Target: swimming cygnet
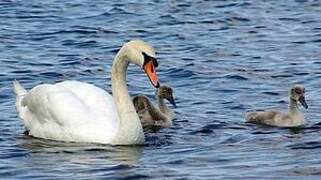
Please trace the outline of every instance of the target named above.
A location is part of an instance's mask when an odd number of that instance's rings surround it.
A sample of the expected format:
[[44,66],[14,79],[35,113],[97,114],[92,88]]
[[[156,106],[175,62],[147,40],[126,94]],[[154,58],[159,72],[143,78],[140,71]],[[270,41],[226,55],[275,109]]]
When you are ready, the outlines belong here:
[[158,108],[153,105],[150,100],[146,96],[142,95],[137,96],[133,98],[133,103],[137,113],[138,114],[141,121],[143,127],[150,126],[170,127],[175,116],[174,112],[169,108],[168,107],[165,102],[165,99],[169,101],[175,108],[176,106],[173,96],[173,89],[167,86],[161,86],[157,89],[156,94],[156,95],[158,106]]
[[301,126],[305,124],[304,116],[303,115],[300,111],[298,107],[298,100],[302,105],[305,109],[309,108],[305,100],[305,88],[301,85],[294,85],[289,92],[289,99],[290,101],[288,113],[284,113],[279,111],[273,110],[269,110],[261,112],[250,112],[246,114],[246,118],[247,122],[270,125],[270,126],[287,127],[292,127]]

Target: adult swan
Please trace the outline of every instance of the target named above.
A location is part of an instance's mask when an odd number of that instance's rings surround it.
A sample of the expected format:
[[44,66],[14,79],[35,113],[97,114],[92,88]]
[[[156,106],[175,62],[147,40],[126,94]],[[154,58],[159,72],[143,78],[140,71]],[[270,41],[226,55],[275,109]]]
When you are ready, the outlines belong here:
[[133,40],[124,44],[117,54],[114,60],[111,72],[112,90],[113,96],[102,89],[90,84],[76,81],[66,81],[55,84],[45,84],[39,85],[33,88],[28,92],[16,81],[14,83],[14,91],[16,95],[16,107],[20,117],[29,135],[36,137],[47,139],[70,142],[81,142],[98,143],[118,145],[143,144],[145,139],[140,120],[136,112],[129,94],[126,83],[126,71],[129,63],[133,63],[143,68],[150,80],[153,86],[157,88],[159,84],[155,69],[157,62],[155,58],[155,51],[150,45],[143,41],[139,40]]

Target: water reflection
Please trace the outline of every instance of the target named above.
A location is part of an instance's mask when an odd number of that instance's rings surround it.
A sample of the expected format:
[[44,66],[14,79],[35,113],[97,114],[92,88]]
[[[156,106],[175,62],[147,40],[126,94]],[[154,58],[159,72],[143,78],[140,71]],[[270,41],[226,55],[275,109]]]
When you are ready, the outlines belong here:
[[[54,177],[79,179],[119,179],[123,178],[168,179],[302,179],[309,175],[315,175],[320,173],[321,124],[314,124],[321,121],[320,69],[320,27],[321,27],[319,2],[311,0],[275,1],[171,1],[99,1],[75,0],[67,3],[63,1],[50,1],[43,3],[36,1],[1,1],[0,10],[1,14],[0,43],[1,54],[0,67],[0,177],[4,179],[50,179]],[[89,82],[110,91],[110,69],[114,55],[124,42],[134,38],[140,38],[150,43],[156,48],[160,66],[158,70],[161,82],[174,88],[179,108],[175,109],[177,117],[172,128],[147,132],[146,141],[147,146],[142,147],[128,146],[124,147],[87,144],[63,143],[26,137],[22,135],[23,127],[14,108],[15,99],[11,85],[14,79],[20,80],[28,88],[44,83],[70,79]],[[307,99],[312,107],[303,113],[308,121],[308,127],[294,130],[253,125],[244,123],[244,114],[247,110],[272,108],[287,109],[287,88],[295,83],[305,84],[307,91]],[[128,74],[129,91],[132,95],[143,94],[154,98],[154,91],[138,67],[130,67]]]
[[[52,160],[57,162],[62,161],[67,161],[71,163],[86,165],[101,163],[106,164],[117,164],[129,166],[134,166],[139,160],[142,154],[144,147],[142,146],[116,146],[96,144],[78,143],[68,143],[55,141],[36,138],[24,135],[24,136],[19,137],[19,144],[20,148],[24,149],[29,153],[30,159],[36,160],[33,162],[38,162],[37,159],[41,162],[48,157]],[[52,154],[57,154],[53,160]]]

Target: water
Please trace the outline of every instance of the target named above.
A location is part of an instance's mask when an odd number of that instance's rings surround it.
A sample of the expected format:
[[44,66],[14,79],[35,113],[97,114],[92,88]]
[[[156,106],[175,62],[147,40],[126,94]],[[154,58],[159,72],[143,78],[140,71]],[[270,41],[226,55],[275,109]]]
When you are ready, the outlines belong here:
[[[265,1],[152,1],[148,0],[134,1],[92,1],[78,0],[71,2],[58,0],[40,1],[5,0],[0,2],[0,178],[25,179],[71,178],[76,179],[216,179],[252,179],[256,178],[273,179],[294,179],[313,178],[318,179],[321,174],[321,134],[319,106],[321,102],[320,89],[321,79],[321,28],[320,2],[311,0]],[[20,80],[25,87],[30,88],[41,83],[52,83],[68,79],[79,80],[92,83],[110,92],[110,70],[113,57],[123,43],[134,38],[141,38],[150,43],[156,48],[160,66],[157,70],[162,83],[173,86],[178,107],[175,110],[177,117],[172,128],[155,131],[146,131],[146,145],[125,147],[89,144],[65,143],[32,138],[22,134],[24,130],[15,110],[11,81],[15,79]],[[272,108],[287,109],[287,90],[293,83],[301,83],[305,85],[309,110],[303,110],[309,122],[307,127],[299,129],[287,129],[258,126],[244,123],[244,115],[245,111]],[[132,95],[145,94],[152,98],[155,91],[139,67],[131,66],[128,72],[129,89]]]

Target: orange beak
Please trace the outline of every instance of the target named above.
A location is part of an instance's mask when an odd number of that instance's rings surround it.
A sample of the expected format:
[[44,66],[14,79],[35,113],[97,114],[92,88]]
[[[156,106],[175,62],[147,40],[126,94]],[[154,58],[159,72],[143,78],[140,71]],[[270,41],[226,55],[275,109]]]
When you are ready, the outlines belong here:
[[143,68],[145,72],[149,78],[153,86],[157,88],[159,87],[158,76],[157,78],[156,70],[154,66],[153,61],[150,61],[144,65]]

